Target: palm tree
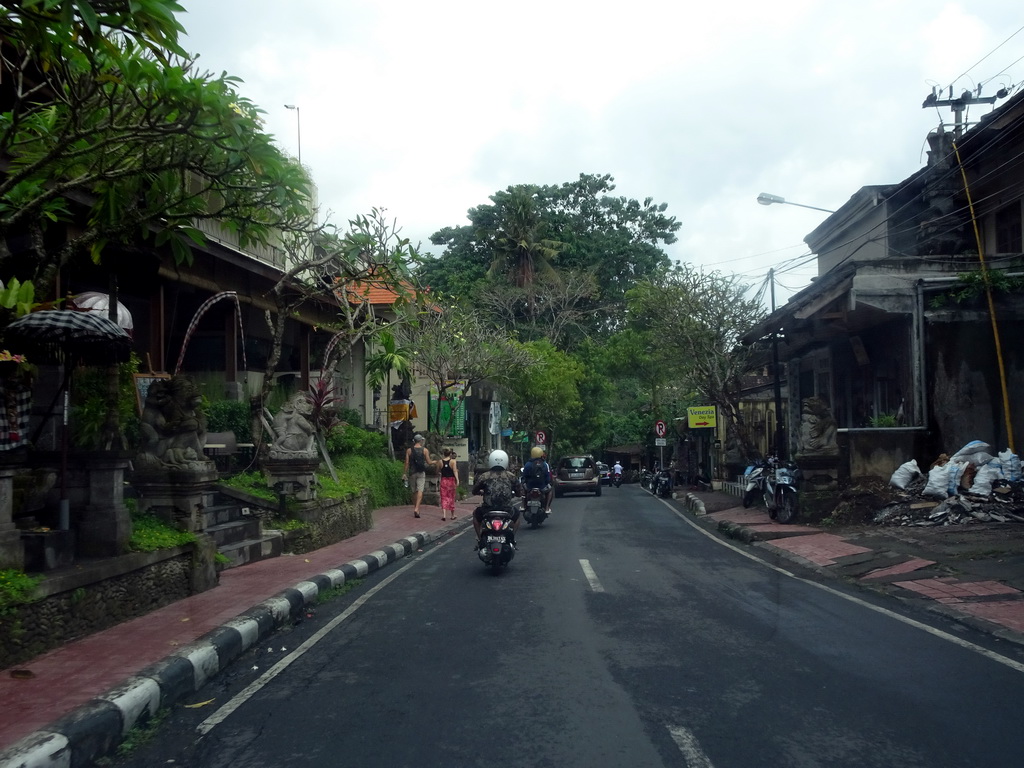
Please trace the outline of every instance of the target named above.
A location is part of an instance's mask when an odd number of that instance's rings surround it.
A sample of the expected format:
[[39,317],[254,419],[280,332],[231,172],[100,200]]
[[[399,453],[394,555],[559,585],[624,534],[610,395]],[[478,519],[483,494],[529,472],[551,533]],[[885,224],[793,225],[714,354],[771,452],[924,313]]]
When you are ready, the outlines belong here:
[[[379,389],[384,383],[389,390],[392,370],[397,371],[403,379],[412,378],[412,363],[414,351],[409,348],[400,346],[395,336],[390,331],[381,331],[375,340],[376,351],[367,357],[365,364],[367,383],[372,389]],[[388,443],[392,458],[394,458],[394,448],[392,442],[389,438]]]
[[543,237],[548,227],[539,215],[535,188],[525,185],[518,185],[493,196],[496,216],[495,237],[493,243],[495,254],[488,273],[492,277],[504,272],[510,275],[518,287],[526,289],[529,316],[532,320],[535,315],[535,297],[534,286],[538,275],[557,280],[558,275],[552,264],[562,246],[560,242]]

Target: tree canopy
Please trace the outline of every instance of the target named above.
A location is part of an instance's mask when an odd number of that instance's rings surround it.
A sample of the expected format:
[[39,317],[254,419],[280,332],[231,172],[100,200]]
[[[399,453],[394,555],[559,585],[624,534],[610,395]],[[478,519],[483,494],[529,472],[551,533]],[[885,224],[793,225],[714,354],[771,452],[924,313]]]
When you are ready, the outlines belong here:
[[[592,277],[594,290],[574,307],[585,313],[588,322],[580,329],[582,335],[605,335],[615,329],[625,316],[625,293],[635,282],[656,276],[667,269],[670,261],[660,246],[673,243],[681,223],[665,213],[668,205],[613,196],[614,180],[610,175],[598,176],[581,174],[578,180],[557,185],[514,185],[489,197],[492,202],[468,210],[469,225],[440,229],[431,236],[431,243],[445,247],[440,257],[426,262],[419,270],[420,281],[441,293],[465,297],[490,292],[507,293],[508,282],[525,292],[513,326],[530,325],[557,293],[558,282],[571,274],[586,274]],[[578,341],[581,335],[565,341]]]
[[8,161],[0,185],[0,271],[34,279],[40,287],[51,285],[58,269],[76,255],[87,254],[99,262],[110,243],[143,244],[166,248],[181,262],[191,259],[190,243],[204,240],[195,222],[212,218],[237,234],[242,245],[266,242],[279,233],[307,230],[313,219],[310,182],[299,165],[281,153],[261,127],[260,110],[237,92],[238,78],[201,72],[177,44],[179,3],[168,0],[66,0],[61,2],[0,0],[0,56],[5,75],[0,88],[0,155]]

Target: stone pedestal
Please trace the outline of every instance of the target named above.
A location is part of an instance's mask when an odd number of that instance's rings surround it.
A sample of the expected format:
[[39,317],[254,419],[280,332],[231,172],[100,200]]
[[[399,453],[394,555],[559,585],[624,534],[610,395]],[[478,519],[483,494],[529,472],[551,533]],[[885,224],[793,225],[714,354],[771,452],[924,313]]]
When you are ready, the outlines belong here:
[[315,476],[320,463],[318,455],[289,458],[269,458],[262,465],[268,481],[268,486],[277,493],[301,502],[307,502],[316,499],[316,483]]
[[801,472],[801,481],[800,490],[815,491],[829,491],[838,489],[840,458],[838,454],[832,455],[797,455],[793,458]]
[[126,553],[132,530],[130,514],[123,500],[124,475],[129,463],[127,457],[99,455],[85,459],[83,463],[88,475],[88,501],[79,511],[76,522],[78,553],[86,557],[110,557]]
[[0,467],[0,569],[13,569],[20,570],[24,568],[24,549],[20,533],[13,522],[13,480],[15,473],[14,468]]
[[150,470],[133,473],[132,482],[140,496],[139,505],[140,511],[154,514],[178,528],[193,532],[202,532],[205,528],[204,509],[214,504],[215,487],[219,477],[215,465],[211,462],[205,462],[200,469],[187,469]]
[[72,565],[75,559],[75,532],[70,530],[52,530],[44,531],[21,532],[21,537],[24,548],[24,570],[28,572],[37,572],[53,570],[59,568]]

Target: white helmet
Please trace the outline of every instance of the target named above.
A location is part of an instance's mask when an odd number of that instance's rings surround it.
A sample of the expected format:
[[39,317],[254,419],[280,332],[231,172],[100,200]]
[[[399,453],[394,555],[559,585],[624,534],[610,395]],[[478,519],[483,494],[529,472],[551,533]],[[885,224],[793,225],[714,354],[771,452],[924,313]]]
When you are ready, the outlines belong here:
[[488,467],[492,469],[498,467],[507,470],[509,466],[509,458],[507,453],[502,450],[493,450],[488,457]]

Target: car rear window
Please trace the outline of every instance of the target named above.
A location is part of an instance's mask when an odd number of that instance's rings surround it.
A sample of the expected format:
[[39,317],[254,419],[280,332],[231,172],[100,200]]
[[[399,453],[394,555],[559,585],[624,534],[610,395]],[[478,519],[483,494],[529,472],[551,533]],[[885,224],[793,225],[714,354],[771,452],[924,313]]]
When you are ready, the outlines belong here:
[[570,469],[592,468],[593,466],[592,460],[586,457],[566,457],[562,459],[560,464],[561,468]]

